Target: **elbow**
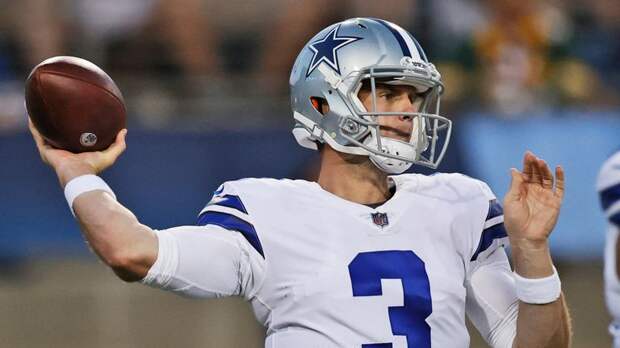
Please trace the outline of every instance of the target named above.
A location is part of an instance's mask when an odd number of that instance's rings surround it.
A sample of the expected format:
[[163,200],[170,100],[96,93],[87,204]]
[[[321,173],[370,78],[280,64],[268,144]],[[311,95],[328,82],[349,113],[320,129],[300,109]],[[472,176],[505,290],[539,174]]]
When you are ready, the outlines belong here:
[[120,279],[126,282],[135,282],[141,280],[147,275],[149,267],[145,261],[145,257],[142,257],[141,255],[124,252],[118,252],[104,259],[104,261]]
[[145,277],[137,273],[132,271],[125,268],[113,268],[115,267],[111,268],[118,278],[124,281],[129,283],[131,282],[135,282],[139,281]]
[[[156,236],[151,232],[145,231],[143,234],[133,233],[134,237],[130,238],[116,239],[113,244],[109,242],[93,245],[93,248],[105,264],[109,266],[120,279],[127,282],[135,282],[143,279],[147,274],[150,268],[154,263],[157,257],[158,249],[158,244]],[[130,231],[141,231],[141,229],[135,228]]]

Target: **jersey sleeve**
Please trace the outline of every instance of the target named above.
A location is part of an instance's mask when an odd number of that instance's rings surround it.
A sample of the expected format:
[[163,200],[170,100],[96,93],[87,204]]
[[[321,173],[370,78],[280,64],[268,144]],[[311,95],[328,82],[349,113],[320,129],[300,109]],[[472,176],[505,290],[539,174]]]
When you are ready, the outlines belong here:
[[518,302],[512,273],[505,247],[508,243],[508,236],[504,226],[503,208],[491,190],[485,183],[478,181],[483,194],[486,210],[475,216],[482,217],[478,230],[474,231],[474,239],[478,242],[473,244],[474,248],[471,255],[466,282],[466,311],[469,318],[489,345],[493,347],[511,347],[516,333],[516,326],[518,311]]
[[242,296],[247,299],[251,299],[260,286],[264,277],[264,265],[263,260],[255,255],[242,237],[218,226],[181,226],[165,230],[155,231],[158,238],[158,255],[155,262],[142,282],[147,285],[177,293],[188,297],[209,298],[229,296]]
[[254,250],[257,253],[264,259],[265,256],[262,245],[254,225],[252,217],[242,199],[242,193],[235,187],[234,182],[226,182],[219,187],[214,193],[211,199],[199,214],[197,224],[204,226],[210,225],[219,226],[227,230],[240,234]]
[[466,300],[466,313],[485,341],[492,347],[511,347],[516,334],[516,329],[518,313],[518,299],[516,295],[515,285],[508,258],[503,248],[495,249],[495,250],[480,261],[478,266],[468,278],[466,284],[467,293]]
[[601,206],[609,222],[614,225],[620,227],[620,152],[618,152],[605,162],[601,168],[597,181],[597,190],[599,195]]
[[156,232],[159,243],[157,259],[142,282],[148,285],[167,290],[191,297],[203,297],[242,296],[249,300],[257,293],[265,278],[265,260],[261,244],[248,212],[240,197],[230,185],[225,184],[216,191],[208,204],[199,214],[197,226],[182,226]]
[[474,241],[478,241],[472,245],[476,248],[472,250],[470,261],[470,269],[474,270],[477,266],[482,261],[496,250],[508,245],[508,237],[504,225],[504,216],[502,207],[489,187],[484,182],[478,181],[483,192],[483,196],[487,203],[485,204],[486,212],[481,215],[485,217],[480,223],[481,227],[474,231]]

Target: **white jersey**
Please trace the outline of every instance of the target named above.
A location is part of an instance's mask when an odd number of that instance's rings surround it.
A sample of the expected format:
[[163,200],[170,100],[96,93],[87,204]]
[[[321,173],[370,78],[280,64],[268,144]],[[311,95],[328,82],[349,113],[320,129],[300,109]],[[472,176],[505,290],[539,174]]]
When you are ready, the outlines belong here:
[[614,338],[614,347],[620,348],[620,283],[617,276],[616,265],[616,245],[618,237],[620,222],[620,152],[617,152],[604,163],[600,171],[597,184],[597,189],[599,193],[601,204],[605,214],[609,222],[606,241],[604,270],[605,292],[607,306],[613,320],[609,327],[610,332]]
[[250,302],[257,318],[267,329],[266,347],[467,347],[470,341],[464,318],[467,314],[489,344],[498,347],[510,347],[514,338],[518,305],[511,271],[503,246],[507,241],[501,207],[486,184],[459,174],[439,174],[431,176],[405,174],[391,177],[396,191],[391,199],[376,208],[347,201],[322,189],[317,183],[299,180],[245,179],[223,184],[200,214],[198,226],[184,226],[157,232],[159,240],[159,256],[143,283],[197,297],[243,296]]

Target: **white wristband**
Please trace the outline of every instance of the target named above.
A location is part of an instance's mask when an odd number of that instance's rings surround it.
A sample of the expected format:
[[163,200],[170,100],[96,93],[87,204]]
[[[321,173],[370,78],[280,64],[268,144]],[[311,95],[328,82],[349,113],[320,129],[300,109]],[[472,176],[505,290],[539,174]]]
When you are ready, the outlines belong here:
[[79,176],[72,179],[67,183],[64,189],[65,197],[74,217],[75,213],[73,209],[73,203],[76,198],[80,195],[87,192],[98,190],[102,190],[108,193],[116,200],[116,196],[110,187],[106,184],[104,180],[96,175],[89,174]]
[[561,293],[561,282],[556,269],[553,266],[553,275],[543,278],[532,279],[523,277],[514,272],[513,273],[515,281],[517,297],[523,302],[531,304],[545,304],[553,302],[559,298]]

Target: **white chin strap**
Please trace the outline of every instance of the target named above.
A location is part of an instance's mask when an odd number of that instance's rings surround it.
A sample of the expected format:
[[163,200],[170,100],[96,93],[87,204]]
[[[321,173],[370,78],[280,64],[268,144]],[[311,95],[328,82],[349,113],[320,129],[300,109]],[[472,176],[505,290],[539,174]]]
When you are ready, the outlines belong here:
[[[411,167],[413,163],[401,160],[399,160],[371,153],[369,156],[371,162],[383,171],[389,174],[398,174],[402,173]],[[385,137],[382,137],[381,141],[382,147],[382,152],[387,154],[396,155],[408,158],[414,158],[415,154],[415,148],[409,143]],[[376,141],[374,136],[369,136],[365,142],[365,145],[376,146]]]

